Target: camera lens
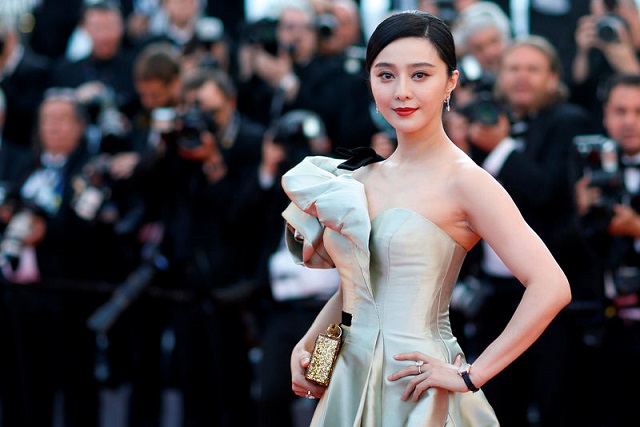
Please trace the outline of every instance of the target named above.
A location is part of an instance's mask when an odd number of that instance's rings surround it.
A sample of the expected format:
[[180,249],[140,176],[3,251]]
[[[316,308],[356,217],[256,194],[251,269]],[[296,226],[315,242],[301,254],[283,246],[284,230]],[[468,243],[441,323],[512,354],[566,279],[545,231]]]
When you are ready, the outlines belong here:
[[320,38],[328,38],[332,37],[338,24],[336,17],[332,14],[326,13],[318,16],[316,25],[318,34]]
[[468,118],[468,120],[488,126],[492,126],[498,123],[499,116],[504,110],[501,104],[494,100],[491,94],[487,92],[481,92],[477,94],[477,98],[461,108],[461,113]]
[[500,108],[493,102],[484,101],[477,104],[475,111],[475,115],[476,121],[482,124],[487,125],[494,125],[498,122],[498,118],[500,113]]
[[617,28],[619,24],[619,20],[617,18],[610,16],[606,16],[596,21],[596,28],[597,36],[602,42],[609,43],[615,42],[619,41],[619,38]]

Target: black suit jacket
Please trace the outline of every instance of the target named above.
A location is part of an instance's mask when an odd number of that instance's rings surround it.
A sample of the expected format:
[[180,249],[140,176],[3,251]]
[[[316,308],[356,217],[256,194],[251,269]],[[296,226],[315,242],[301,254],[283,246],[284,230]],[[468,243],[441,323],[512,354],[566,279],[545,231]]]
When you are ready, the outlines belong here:
[[54,65],[52,72],[51,85],[75,88],[90,81],[98,81],[113,89],[116,97],[115,101],[119,109],[124,113],[131,116],[138,111],[139,107],[138,95],[135,89],[133,76],[134,52],[121,49],[114,58],[104,61],[100,61],[90,57],[77,61],[62,60]]
[[12,191],[17,184],[22,181],[33,162],[34,156],[30,149],[22,145],[16,144],[8,140],[3,140],[0,149],[0,182],[4,183],[5,187],[8,191]]
[[14,71],[0,82],[0,87],[5,93],[7,104],[5,125],[3,133],[3,137],[25,146],[30,145],[35,132],[37,111],[44,92],[50,82],[50,60],[26,49],[23,56]]

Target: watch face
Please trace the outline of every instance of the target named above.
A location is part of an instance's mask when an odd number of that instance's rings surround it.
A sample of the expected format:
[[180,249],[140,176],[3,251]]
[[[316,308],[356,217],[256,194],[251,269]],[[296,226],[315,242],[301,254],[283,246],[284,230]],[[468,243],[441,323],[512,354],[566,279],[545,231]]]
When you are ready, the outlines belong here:
[[462,375],[464,373],[468,373],[470,369],[471,365],[466,363],[465,362],[458,370],[458,375]]

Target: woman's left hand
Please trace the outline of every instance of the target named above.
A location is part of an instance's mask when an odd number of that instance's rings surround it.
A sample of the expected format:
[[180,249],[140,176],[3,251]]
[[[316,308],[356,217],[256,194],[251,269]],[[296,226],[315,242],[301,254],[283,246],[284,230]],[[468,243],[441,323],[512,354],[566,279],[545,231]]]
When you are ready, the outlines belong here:
[[[394,356],[394,360],[404,360],[413,361],[414,363],[392,374],[388,378],[391,382],[406,377],[412,377],[408,384],[401,398],[403,400],[410,400],[417,402],[423,392],[431,388],[442,388],[450,391],[463,392],[469,391],[463,379],[456,373],[462,364],[462,356],[458,355],[453,364],[446,363],[441,360],[428,356],[420,352],[412,352],[398,354]],[[421,360],[423,365],[418,366]]]

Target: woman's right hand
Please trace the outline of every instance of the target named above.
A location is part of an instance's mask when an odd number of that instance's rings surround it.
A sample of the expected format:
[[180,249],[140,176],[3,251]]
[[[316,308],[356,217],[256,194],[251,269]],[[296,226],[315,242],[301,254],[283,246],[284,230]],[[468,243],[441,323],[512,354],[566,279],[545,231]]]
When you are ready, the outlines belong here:
[[303,348],[303,347],[299,345],[294,348],[291,358],[292,389],[295,394],[299,396],[311,399],[316,398],[320,398],[324,395],[326,388],[310,381],[305,378],[305,373],[310,361],[311,353]]

